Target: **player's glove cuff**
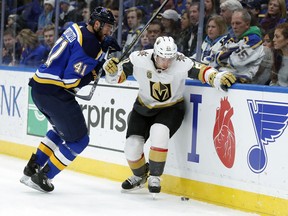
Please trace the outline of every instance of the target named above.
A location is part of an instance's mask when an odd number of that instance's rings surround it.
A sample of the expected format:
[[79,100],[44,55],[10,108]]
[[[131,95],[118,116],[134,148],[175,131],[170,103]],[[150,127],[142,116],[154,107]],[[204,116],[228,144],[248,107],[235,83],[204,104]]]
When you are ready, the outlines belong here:
[[205,82],[212,86],[221,91],[227,91],[227,88],[231,87],[232,84],[236,82],[236,77],[230,72],[219,72],[215,69],[210,67],[205,67],[207,68],[203,68],[202,71],[200,69],[199,80],[201,80],[204,84]]
[[228,72],[218,72],[215,76],[213,82],[213,86],[219,90],[223,91],[227,91],[229,87],[231,87],[236,81],[236,77],[232,74],[234,73]]

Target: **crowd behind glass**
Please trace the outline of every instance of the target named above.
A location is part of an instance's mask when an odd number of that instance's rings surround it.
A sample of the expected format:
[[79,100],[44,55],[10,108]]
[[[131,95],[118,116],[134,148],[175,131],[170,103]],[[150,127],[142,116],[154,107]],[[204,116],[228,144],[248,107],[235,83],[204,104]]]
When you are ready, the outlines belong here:
[[[156,38],[161,35],[172,36],[175,40],[179,51],[188,56],[223,71],[232,71],[236,75],[239,82],[268,85],[288,86],[288,25],[286,18],[287,4],[286,0],[205,0],[201,2],[196,0],[169,0],[161,12],[143,33],[138,42],[131,51],[153,48]],[[27,0],[17,1],[1,0],[1,6],[0,65],[11,66],[16,66],[36,68],[44,62],[58,37],[74,22],[84,25],[89,21],[90,12],[99,5],[109,8],[116,18],[116,23],[112,34],[122,46],[122,52],[126,50],[137,34],[139,34],[151,16],[162,4],[163,0],[51,0]],[[200,13],[203,6],[204,15]],[[122,55],[119,52],[112,55]]]

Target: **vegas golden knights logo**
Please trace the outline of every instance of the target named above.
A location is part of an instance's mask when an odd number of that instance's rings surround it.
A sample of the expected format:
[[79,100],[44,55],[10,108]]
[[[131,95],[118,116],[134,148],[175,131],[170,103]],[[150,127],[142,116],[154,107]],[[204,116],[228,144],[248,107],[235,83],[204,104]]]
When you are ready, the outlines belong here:
[[150,82],[150,88],[151,96],[156,100],[160,102],[164,102],[171,98],[171,85],[169,84],[163,84],[160,82],[156,83],[154,82]]

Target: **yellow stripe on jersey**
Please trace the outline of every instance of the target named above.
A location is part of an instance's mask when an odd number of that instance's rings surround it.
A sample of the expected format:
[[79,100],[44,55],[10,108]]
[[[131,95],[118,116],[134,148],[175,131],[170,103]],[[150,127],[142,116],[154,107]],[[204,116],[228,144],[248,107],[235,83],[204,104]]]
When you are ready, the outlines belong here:
[[[71,25],[73,26],[76,32],[77,36],[77,40],[78,42],[81,46],[82,47],[83,42],[83,38],[82,33],[80,27],[76,24]],[[98,60],[96,59],[100,59],[99,58],[103,52],[101,48],[95,59]]]
[[62,162],[58,160],[58,157],[57,159],[53,153],[50,158],[51,162],[60,170],[62,170],[66,168],[66,164],[65,166]]
[[80,29],[78,25],[74,23],[72,26],[73,26],[75,30],[77,35],[77,39],[78,43],[82,46],[83,39],[81,30]]
[[35,74],[32,78],[37,82],[43,84],[49,84],[54,85],[65,88],[70,89],[68,88],[73,88],[78,86],[81,80],[80,79],[76,80],[76,82],[69,84],[62,83],[64,82],[60,80],[58,81],[59,80],[54,80],[45,78],[41,78],[39,77]]
[[53,154],[52,150],[42,142],[41,142],[38,148],[46,155],[49,157],[49,156]]
[[144,104],[144,103],[140,97],[138,95],[138,100],[141,105],[146,107],[150,109],[156,108],[160,108],[169,107],[183,101],[184,99],[183,97],[174,102],[168,103],[163,104],[159,105],[152,106]]

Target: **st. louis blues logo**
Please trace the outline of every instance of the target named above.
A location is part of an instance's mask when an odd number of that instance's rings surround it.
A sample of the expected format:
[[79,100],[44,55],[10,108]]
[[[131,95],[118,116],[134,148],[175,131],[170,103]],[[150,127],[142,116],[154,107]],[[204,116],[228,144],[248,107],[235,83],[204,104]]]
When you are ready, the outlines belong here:
[[288,104],[268,101],[252,100],[247,100],[247,101],[250,112],[253,122],[254,129],[256,134],[258,144],[251,147],[248,152],[247,158],[249,167],[252,171],[256,173],[260,173],[264,171],[267,165],[268,160],[266,151],[265,146],[276,141],[276,139],[282,135],[287,126],[288,118]]

